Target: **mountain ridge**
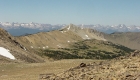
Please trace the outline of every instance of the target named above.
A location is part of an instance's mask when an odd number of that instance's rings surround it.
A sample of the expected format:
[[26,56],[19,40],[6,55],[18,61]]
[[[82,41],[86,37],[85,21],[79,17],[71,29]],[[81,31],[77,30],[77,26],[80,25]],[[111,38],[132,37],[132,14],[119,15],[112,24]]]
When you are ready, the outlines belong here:
[[[67,51],[67,47],[69,51],[69,47],[72,44],[76,44],[80,46],[78,47],[83,47],[87,46],[85,45],[86,43],[82,44],[84,43],[79,44],[80,41],[83,41],[95,39],[95,40],[109,42],[109,41],[112,42],[114,41],[114,43],[122,45],[125,45],[125,44],[119,42],[122,42],[121,39],[123,40],[124,37],[122,37],[126,35],[124,34],[121,38],[119,37],[115,37],[119,35],[117,35],[114,37],[112,37],[113,34],[113,36],[117,33],[111,34],[107,34],[94,30],[95,29],[85,28],[78,27],[75,25],[71,24],[63,28],[58,30],[54,30],[49,32],[41,32],[34,34],[29,34],[21,36],[14,37],[12,36],[4,30],[1,30],[1,46],[2,46],[10,50],[10,51],[12,50],[18,53],[15,54],[14,52],[15,57],[22,61],[25,58],[26,55],[30,60],[29,59],[29,63],[31,59],[31,62],[39,62],[36,60],[42,61],[41,56],[39,59],[39,55],[35,54],[38,53],[38,50],[60,50],[68,52]],[[134,35],[127,36],[134,39],[140,39],[139,38],[137,34],[136,37],[130,37]],[[137,48],[133,47],[129,47],[132,45],[126,45],[128,47],[134,49],[139,49]],[[98,43],[98,45],[100,45],[105,42],[100,42],[102,43]],[[104,53],[104,51],[99,51],[99,53]],[[75,51],[75,49],[70,49],[70,50]],[[20,50],[22,54],[19,54]],[[134,40],[132,43],[137,41]],[[86,42],[88,43],[93,43],[91,42]],[[92,48],[97,48],[96,46]],[[63,48],[65,49],[66,47],[66,50],[63,50]],[[7,43],[8,44],[3,44],[3,43]],[[118,40],[118,42],[116,41],[114,40]],[[28,60],[24,62],[28,62]],[[6,41],[7,39],[9,41]],[[137,40],[138,43],[139,40]],[[138,44],[137,44],[138,46],[140,45]],[[9,44],[10,46],[10,47],[8,46]],[[128,39],[127,37],[126,40]],[[110,44],[105,44],[108,45]],[[13,49],[15,48],[16,50]],[[52,52],[54,51],[49,51]],[[92,51],[95,52],[97,51]],[[6,40],[4,40],[5,38]],[[132,41],[131,39],[130,41]],[[95,44],[94,42],[93,44]],[[89,45],[91,44],[87,44]],[[105,46],[104,44],[103,46]],[[100,47],[99,49],[101,49]],[[78,50],[80,50],[79,48]],[[22,57],[23,55],[24,57]],[[10,48],[11,47],[13,48]],[[19,48],[16,48],[17,47]],[[86,54],[86,51],[85,52]],[[20,59],[21,58],[23,59]],[[38,59],[35,59],[36,58]]]
[[102,40],[106,41],[105,40],[102,34],[99,32],[95,30],[86,28],[84,29],[83,29],[72,24],[69,25],[64,28],[60,30],[56,30],[48,32],[41,32],[34,34],[23,36],[16,37],[16,40],[22,43],[22,44],[27,43],[28,43],[28,45],[24,45],[29,48],[33,47],[40,48],[61,48],[65,47],[72,42],[75,42],[86,39],[93,39]]
[[[28,23],[16,23],[12,22],[14,23],[4,22],[0,22],[0,27],[5,29],[11,33],[9,34],[12,34],[14,36],[18,36],[23,35],[27,33],[27,34],[31,34],[39,32],[46,31],[57,30],[62,28],[66,26],[66,24],[58,24],[54,25],[50,24],[36,23],[32,22]],[[78,25],[75,26],[78,26],[82,28],[89,28],[94,29],[98,31],[110,34],[110,33],[119,32],[140,32],[140,26],[133,25],[127,26],[123,24],[115,25],[101,25],[99,24],[95,25],[91,24],[87,25],[82,24]],[[20,32],[15,32],[17,33],[13,32],[16,30]],[[25,31],[21,30],[24,29],[25,29]],[[32,32],[28,31],[31,30],[32,30]]]

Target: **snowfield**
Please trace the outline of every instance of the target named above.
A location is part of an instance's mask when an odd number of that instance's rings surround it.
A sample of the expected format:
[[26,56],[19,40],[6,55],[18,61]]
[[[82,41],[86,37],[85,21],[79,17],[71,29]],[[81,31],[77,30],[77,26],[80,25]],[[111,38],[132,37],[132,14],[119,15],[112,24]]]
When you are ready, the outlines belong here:
[[9,52],[10,51],[2,47],[0,47],[0,55],[2,55],[3,56],[14,60],[16,58]]

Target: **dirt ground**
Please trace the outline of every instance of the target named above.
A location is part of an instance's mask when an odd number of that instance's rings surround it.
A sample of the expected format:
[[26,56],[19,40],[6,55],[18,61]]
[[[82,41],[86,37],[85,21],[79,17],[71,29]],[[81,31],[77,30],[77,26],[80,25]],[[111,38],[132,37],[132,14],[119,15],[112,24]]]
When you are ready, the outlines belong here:
[[[83,62],[84,63],[96,62],[94,61],[96,60],[84,59],[68,59],[70,60],[65,60],[53,61],[49,62],[51,61],[48,61],[44,63],[23,63],[25,64],[21,63],[10,63],[0,64],[0,80],[39,80],[39,74],[56,73],[54,74],[62,73],[64,71],[68,70],[70,68],[78,66],[79,64]],[[96,61],[97,63],[97,60]]]

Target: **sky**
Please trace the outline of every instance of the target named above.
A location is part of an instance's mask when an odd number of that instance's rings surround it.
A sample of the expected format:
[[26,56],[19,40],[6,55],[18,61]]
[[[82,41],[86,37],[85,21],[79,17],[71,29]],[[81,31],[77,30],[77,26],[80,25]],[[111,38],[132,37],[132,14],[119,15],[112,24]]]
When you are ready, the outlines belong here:
[[92,24],[111,25],[116,25],[120,24],[131,25],[139,25],[140,27],[140,0],[0,0],[0,22],[14,22],[25,23],[34,22],[39,23],[58,24],[71,24],[69,23],[78,24]]

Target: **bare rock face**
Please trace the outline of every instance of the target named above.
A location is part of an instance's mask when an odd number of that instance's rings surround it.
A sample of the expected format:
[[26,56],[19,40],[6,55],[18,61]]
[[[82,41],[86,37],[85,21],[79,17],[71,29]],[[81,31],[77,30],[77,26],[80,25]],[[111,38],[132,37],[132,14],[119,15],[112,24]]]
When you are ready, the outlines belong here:
[[[114,60],[116,59],[110,60],[109,60],[97,63],[91,63],[86,65],[85,63],[81,63],[80,66],[78,66],[74,68],[69,69],[69,70],[64,72],[60,74],[57,74],[46,79],[47,80],[140,80],[140,60],[138,56],[134,55],[136,56],[132,56],[122,59]],[[135,51],[134,53],[138,53],[137,55],[139,54],[139,51]]]

